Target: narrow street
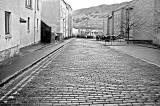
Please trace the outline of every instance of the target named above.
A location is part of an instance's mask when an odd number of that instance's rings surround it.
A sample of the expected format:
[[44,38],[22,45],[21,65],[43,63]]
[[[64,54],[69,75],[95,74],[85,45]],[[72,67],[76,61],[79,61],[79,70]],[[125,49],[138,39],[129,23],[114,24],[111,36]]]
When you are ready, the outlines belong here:
[[156,66],[152,65],[141,60],[120,52],[98,43],[94,40],[82,39],[76,39],[67,45],[61,53],[41,68],[19,87],[18,87],[8,96],[1,101],[1,106],[57,106],[61,105],[66,106],[103,106],[160,106],[160,68]]

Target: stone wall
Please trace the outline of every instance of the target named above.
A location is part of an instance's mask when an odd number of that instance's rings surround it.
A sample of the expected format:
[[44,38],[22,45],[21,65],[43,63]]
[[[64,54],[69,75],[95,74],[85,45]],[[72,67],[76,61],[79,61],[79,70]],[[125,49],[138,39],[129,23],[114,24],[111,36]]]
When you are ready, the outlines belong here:
[[154,0],[134,0],[134,2],[130,5],[132,5],[134,9],[133,8],[134,20],[137,20],[137,23],[140,25],[136,25],[138,26],[134,28],[133,33],[134,39],[139,40],[153,40],[154,30],[153,30],[154,14]]
[[155,28],[155,32],[153,38],[154,43],[160,45],[160,0],[155,0],[155,6],[154,11],[155,9],[154,14],[154,20]]
[[12,57],[13,57],[19,54],[19,49],[17,45],[16,47],[14,47],[1,51],[0,52],[0,65],[10,64],[12,61]]
[[122,16],[121,18],[122,13],[122,9],[115,11],[114,14],[114,35],[116,35],[116,36],[121,34],[121,26]]
[[[121,29],[122,24],[121,22],[125,20],[126,20],[126,9],[129,8],[134,8],[129,11],[129,22],[135,24],[135,26],[133,27],[131,27],[130,33],[130,37],[131,35],[133,39],[138,40],[151,40],[156,44],[160,44],[160,1],[158,0],[133,0],[127,5],[116,10],[114,10],[114,14],[112,14],[112,19],[109,19],[109,33],[112,34],[113,34],[112,32],[114,31],[114,35],[119,35],[120,33],[123,29]],[[113,27],[112,23],[114,20],[114,27]]]

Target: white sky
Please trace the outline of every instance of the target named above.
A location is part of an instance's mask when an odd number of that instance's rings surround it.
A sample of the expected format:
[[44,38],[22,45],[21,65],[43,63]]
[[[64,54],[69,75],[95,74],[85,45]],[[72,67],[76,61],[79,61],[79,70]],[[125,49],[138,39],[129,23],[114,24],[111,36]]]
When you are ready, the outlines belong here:
[[79,9],[82,8],[87,8],[93,6],[95,6],[103,4],[110,4],[119,3],[127,1],[132,1],[130,0],[65,0],[66,2],[72,6],[73,10]]

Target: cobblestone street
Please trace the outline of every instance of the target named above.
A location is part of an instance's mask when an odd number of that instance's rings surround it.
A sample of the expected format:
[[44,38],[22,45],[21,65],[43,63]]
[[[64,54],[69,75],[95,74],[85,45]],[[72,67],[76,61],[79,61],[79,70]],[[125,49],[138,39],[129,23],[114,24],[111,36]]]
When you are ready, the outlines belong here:
[[26,82],[20,87],[16,89],[13,93],[3,100],[2,106],[10,106],[9,103],[13,106],[57,106],[61,105],[66,106],[68,105],[73,106],[136,106],[160,106],[160,68],[145,62],[139,59],[133,58],[133,57],[116,51],[106,46],[99,44],[94,40],[80,39],[76,39],[67,46],[63,52],[54,59],[46,66],[42,68],[36,73]]

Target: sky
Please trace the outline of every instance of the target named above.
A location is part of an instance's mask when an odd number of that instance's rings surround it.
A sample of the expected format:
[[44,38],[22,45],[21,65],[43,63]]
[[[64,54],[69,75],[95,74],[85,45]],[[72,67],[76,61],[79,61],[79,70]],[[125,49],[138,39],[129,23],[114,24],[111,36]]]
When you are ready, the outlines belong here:
[[132,1],[130,0],[65,0],[66,2],[72,6],[73,10],[81,9],[82,8],[86,8],[99,5],[104,4],[110,4],[119,3],[127,1]]

